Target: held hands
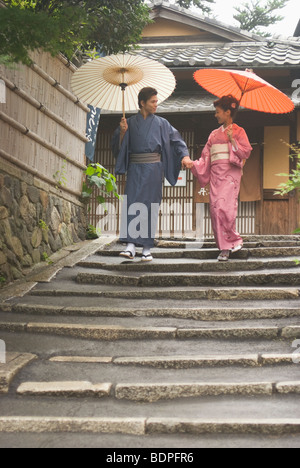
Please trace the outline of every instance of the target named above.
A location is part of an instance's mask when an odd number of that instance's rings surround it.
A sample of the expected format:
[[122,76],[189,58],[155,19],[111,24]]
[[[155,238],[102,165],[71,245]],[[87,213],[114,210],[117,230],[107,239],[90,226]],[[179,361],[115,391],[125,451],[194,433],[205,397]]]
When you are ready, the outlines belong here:
[[193,168],[194,164],[195,163],[191,160],[189,156],[185,156],[187,157],[183,158],[182,163],[182,168],[191,169]]

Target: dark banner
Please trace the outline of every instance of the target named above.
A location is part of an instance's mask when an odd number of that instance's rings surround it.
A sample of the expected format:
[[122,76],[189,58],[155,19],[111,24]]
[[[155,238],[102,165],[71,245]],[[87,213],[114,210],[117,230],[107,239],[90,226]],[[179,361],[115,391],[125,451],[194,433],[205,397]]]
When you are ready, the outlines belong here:
[[87,120],[86,135],[89,141],[86,145],[85,151],[86,157],[91,161],[89,162],[94,162],[95,148],[99,123],[100,121],[101,109],[88,105],[90,112],[87,116]]

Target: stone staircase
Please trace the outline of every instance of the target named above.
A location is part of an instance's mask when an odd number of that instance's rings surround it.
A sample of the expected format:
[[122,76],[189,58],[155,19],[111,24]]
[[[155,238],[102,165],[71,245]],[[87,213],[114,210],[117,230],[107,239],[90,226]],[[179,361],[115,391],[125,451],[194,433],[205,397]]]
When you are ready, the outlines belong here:
[[212,241],[202,245],[191,241],[160,241],[153,251],[155,262],[143,265],[138,257],[133,263],[120,258],[121,245],[115,244],[96,253],[72,268],[65,268],[50,282],[40,283],[25,296],[0,304],[0,339],[4,341],[11,359],[10,378],[5,380],[5,369],[0,370],[0,446],[13,442],[23,446],[31,443],[33,435],[39,433],[39,444],[51,446],[142,447],[177,447],[255,446],[282,447],[299,446],[300,438],[300,268],[296,261],[300,256],[300,236],[254,237],[245,238],[245,248],[225,264],[216,262],[218,253]]

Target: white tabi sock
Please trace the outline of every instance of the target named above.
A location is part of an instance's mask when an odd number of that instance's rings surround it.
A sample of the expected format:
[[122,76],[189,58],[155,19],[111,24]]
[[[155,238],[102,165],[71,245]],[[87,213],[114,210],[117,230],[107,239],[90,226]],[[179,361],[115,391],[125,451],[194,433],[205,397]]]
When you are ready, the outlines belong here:
[[143,251],[142,255],[146,257],[150,255],[151,255],[151,251],[150,249],[145,247],[143,250]]
[[131,243],[130,242],[127,246],[126,250],[131,252],[134,257],[136,254],[136,249],[135,244]]

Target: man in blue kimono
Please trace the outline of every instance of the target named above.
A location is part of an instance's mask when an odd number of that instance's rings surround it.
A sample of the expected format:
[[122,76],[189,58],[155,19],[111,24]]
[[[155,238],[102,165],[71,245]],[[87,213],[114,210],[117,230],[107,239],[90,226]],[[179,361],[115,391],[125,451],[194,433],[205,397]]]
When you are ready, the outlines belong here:
[[151,249],[154,245],[154,240],[158,222],[159,209],[162,201],[162,187],[164,176],[172,186],[176,185],[181,167],[189,156],[188,148],[177,130],[166,120],[155,115],[158,106],[157,91],[153,88],[143,88],[138,96],[140,112],[127,120],[123,118],[119,127],[115,132],[112,143],[114,155],[116,159],[116,175],[128,173],[122,214],[120,240],[127,244],[126,250],[119,255],[129,259],[135,259],[137,245],[143,247],[142,262],[152,261]]

